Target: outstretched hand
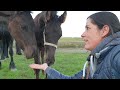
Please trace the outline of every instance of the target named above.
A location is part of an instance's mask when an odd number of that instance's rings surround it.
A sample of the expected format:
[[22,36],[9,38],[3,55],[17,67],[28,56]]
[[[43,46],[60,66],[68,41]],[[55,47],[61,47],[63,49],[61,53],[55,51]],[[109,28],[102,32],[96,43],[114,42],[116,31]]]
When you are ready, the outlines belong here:
[[45,64],[32,64],[28,65],[31,67],[29,68],[36,69],[40,69],[45,71],[48,66],[47,63],[43,63]]

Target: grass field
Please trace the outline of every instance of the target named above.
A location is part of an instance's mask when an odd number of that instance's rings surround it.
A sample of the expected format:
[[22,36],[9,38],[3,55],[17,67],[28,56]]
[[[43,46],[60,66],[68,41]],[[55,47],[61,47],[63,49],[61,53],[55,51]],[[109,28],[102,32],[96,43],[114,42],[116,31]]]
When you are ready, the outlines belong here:
[[[89,52],[81,48],[62,48],[58,47],[56,52],[55,59],[56,59],[55,64],[50,67],[52,67],[64,74],[67,75],[71,75],[69,76],[73,75],[82,69],[87,56],[88,56]],[[0,79],[35,79],[35,76],[33,70],[29,67],[29,63],[30,64],[34,63],[34,60],[32,59],[27,60],[24,56],[25,55],[19,55],[21,56],[14,54],[14,59],[16,66],[17,70],[15,71],[11,71],[8,69],[9,67],[10,58],[6,59],[3,61],[2,62],[2,69],[0,71]],[[41,74],[40,73],[40,76],[43,80],[45,76]],[[68,39],[67,41],[65,40],[61,40],[61,42],[63,42],[67,43]],[[68,43],[72,41],[70,39],[70,41]]]
[[74,38],[68,37],[63,37],[59,40],[58,45],[58,47],[63,48],[83,48],[84,46],[84,42],[81,38],[75,37]]

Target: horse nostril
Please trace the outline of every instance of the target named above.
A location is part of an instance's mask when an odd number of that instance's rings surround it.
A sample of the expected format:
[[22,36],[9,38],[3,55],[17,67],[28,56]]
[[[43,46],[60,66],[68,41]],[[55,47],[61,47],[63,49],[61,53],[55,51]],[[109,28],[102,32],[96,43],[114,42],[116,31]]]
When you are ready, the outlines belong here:
[[35,51],[33,47],[26,47],[24,53],[27,59],[33,58],[34,54]]

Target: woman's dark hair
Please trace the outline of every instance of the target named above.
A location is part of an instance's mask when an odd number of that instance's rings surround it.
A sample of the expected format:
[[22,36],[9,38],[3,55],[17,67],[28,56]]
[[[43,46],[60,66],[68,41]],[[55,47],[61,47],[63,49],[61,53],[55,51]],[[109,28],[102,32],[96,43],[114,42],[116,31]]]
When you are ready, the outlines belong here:
[[113,34],[119,31],[120,31],[120,23],[118,18],[114,13],[105,11],[101,11],[103,12],[98,12],[91,15],[87,18],[88,20],[88,18],[92,19],[92,23],[97,25],[99,29],[102,29],[104,25],[108,25],[110,29],[109,35]]

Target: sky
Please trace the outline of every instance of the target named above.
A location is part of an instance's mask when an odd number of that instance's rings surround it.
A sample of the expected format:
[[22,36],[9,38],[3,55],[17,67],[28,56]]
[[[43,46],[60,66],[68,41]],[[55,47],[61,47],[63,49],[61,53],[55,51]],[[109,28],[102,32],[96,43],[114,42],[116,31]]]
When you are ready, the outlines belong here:
[[[62,37],[81,37],[81,35],[85,30],[85,26],[87,17],[92,14],[100,11],[67,11],[67,16],[65,22],[61,25],[62,31]],[[120,21],[120,11],[109,11],[112,12],[117,15],[117,16],[119,19]],[[32,15],[33,18],[39,13],[42,11],[31,11],[33,12]],[[64,11],[58,11],[58,15],[60,16],[63,12]]]

